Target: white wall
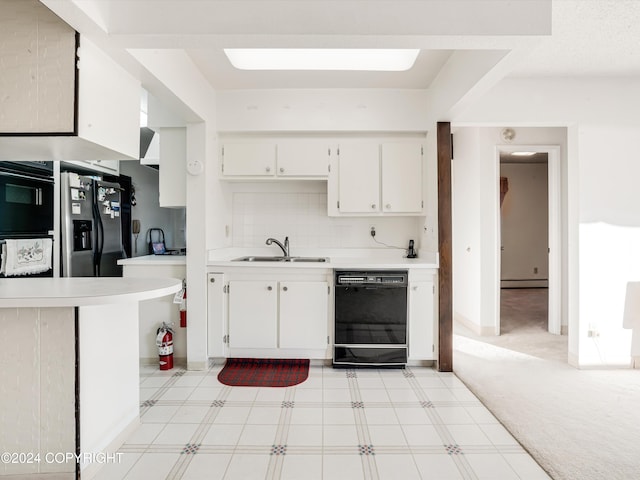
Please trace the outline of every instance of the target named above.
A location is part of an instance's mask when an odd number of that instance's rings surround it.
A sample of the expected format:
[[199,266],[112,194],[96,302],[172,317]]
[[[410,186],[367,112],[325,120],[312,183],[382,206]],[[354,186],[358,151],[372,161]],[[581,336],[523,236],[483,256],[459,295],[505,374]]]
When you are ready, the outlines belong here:
[[545,286],[548,278],[548,247],[548,175],[546,163],[500,163],[500,176],[507,179],[508,189],[501,207],[501,282],[510,281],[509,286]]
[[425,113],[427,98],[426,90],[392,89],[269,89],[265,90],[224,90],[217,92],[217,123],[219,132],[255,131],[260,132],[381,131],[408,132],[426,131],[428,126]]
[[[596,78],[592,79],[511,79],[503,81],[456,120],[477,124],[485,123],[508,125],[568,125],[568,152],[566,168],[563,172],[564,199],[563,204],[563,233],[566,239],[566,270],[568,298],[563,298],[563,307],[568,309],[570,362],[578,366],[630,365],[630,334],[622,326],[625,287],[628,281],[637,281],[640,277],[640,261],[637,250],[640,227],[640,205],[636,200],[637,180],[640,175],[640,165],[638,161],[640,120],[640,85],[633,79]],[[600,336],[590,337],[587,333],[593,329],[599,330]]]
[[[435,129],[425,137],[429,124],[426,119],[427,97],[425,90],[361,89],[274,89],[270,90],[217,91],[217,123],[223,139],[238,139],[267,138],[273,141],[280,139],[326,139],[335,144],[356,139],[364,141],[393,141],[418,140],[424,144],[424,183],[425,215],[417,217],[369,217],[327,218],[326,181],[293,182],[285,181],[240,184],[233,182],[221,182],[225,191],[224,200],[233,216],[229,224],[229,243],[236,246],[262,246],[268,236],[287,235],[297,245],[309,247],[364,248],[383,247],[371,239],[369,233],[371,225],[376,227],[378,241],[405,248],[409,239],[414,239],[418,250],[437,252],[437,171],[435,151]],[[291,206],[291,195],[299,195],[304,201]],[[245,224],[251,229],[251,233],[241,232]],[[303,218],[307,228],[302,228],[299,218]],[[240,207],[249,213],[239,216]],[[250,199],[250,193],[261,194]],[[218,179],[216,174],[209,181]],[[253,204],[248,210],[248,202]]]
[[[370,228],[374,225],[377,233],[375,237],[378,241],[401,248],[406,248],[410,239],[418,240],[420,233],[421,217],[327,217],[327,188],[326,181],[277,181],[258,183],[237,183],[229,185],[231,191],[233,219],[231,227],[232,245],[236,247],[264,247],[267,238],[273,237],[282,241],[285,236],[289,237],[292,255],[299,248],[385,248],[370,237]],[[274,253],[278,249],[274,246]]]
[[481,163],[478,159],[480,129],[476,128],[453,129],[454,139],[454,158],[452,164],[452,215],[454,220],[452,225],[453,243],[452,247],[453,267],[453,297],[454,319],[480,328],[480,314],[482,302],[481,291],[481,234],[480,193],[481,184],[479,183]]
[[131,177],[135,189],[136,205],[132,207],[132,219],[138,219],[141,223],[141,229],[137,241],[137,251],[133,248],[136,243],[136,238],[132,234],[132,256],[148,255],[148,229],[153,228],[160,228],[164,231],[167,248],[181,248],[186,246],[185,231],[185,216],[184,209],[173,209],[159,207],[159,192],[158,188],[159,176],[158,170],[141,165],[136,161],[122,161],[120,165],[120,173]]
[[[482,334],[498,334],[495,327],[499,312],[496,291],[499,280],[497,249],[500,223],[498,207],[499,187],[499,166],[496,156],[496,147],[505,143],[501,136],[502,127],[454,127],[452,129],[454,135],[453,186],[453,218],[454,244],[453,249],[454,317],[468,321],[471,328]],[[510,145],[560,145],[562,170],[566,172],[567,154],[566,128],[534,128],[516,127],[516,137]],[[567,325],[566,281],[562,284],[563,299],[562,324]],[[566,255],[567,241],[563,241],[563,281],[566,277],[567,265]],[[567,204],[563,199],[562,214],[565,219]],[[567,177],[563,175],[563,191],[565,182]]]
[[186,175],[187,207],[187,282],[189,290],[189,326],[187,330],[187,364],[190,369],[204,369],[207,365],[207,308],[206,273],[207,249],[227,245],[229,240],[225,233],[225,227],[229,222],[223,191],[224,187],[218,182],[213,180],[217,167],[216,93],[184,51],[174,50],[152,51],[143,49],[129,51],[141,64],[163,84],[165,92],[156,91],[151,87],[147,89],[163,103],[166,90],[172,92],[167,104],[180,103],[190,110],[194,118],[202,120],[187,124],[187,162],[200,161],[204,166],[204,172],[199,175]]

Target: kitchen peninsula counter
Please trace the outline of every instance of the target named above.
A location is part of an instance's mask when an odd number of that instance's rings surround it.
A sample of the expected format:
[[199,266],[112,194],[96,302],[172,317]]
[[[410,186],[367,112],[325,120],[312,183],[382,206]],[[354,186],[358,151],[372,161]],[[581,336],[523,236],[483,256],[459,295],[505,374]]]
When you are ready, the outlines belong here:
[[144,300],[160,297],[174,293],[180,289],[181,283],[178,279],[156,278],[139,279],[116,277],[90,278],[81,277],[67,278],[25,278],[0,279],[0,308],[15,307],[69,307],[113,304]]
[[[181,289],[181,278],[119,278],[20,278],[0,279],[0,328],[7,340],[0,352],[0,383],[2,390],[0,403],[0,451],[9,453],[39,455],[39,462],[0,462],[0,475],[24,474],[32,478],[53,474],[60,478],[77,478],[81,469],[83,480],[92,478],[102,465],[97,459],[101,453],[114,453],[139,423],[138,305],[140,301],[171,295]],[[78,465],[74,458],[63,462],[46,460],[60,460],[60,455],[83,454]]]

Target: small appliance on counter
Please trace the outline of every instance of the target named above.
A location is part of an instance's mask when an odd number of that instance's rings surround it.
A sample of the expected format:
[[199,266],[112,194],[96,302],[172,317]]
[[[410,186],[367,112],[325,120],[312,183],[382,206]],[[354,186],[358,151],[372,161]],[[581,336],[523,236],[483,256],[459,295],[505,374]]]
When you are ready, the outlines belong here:
[[417,253],[414,247],[414,240],[410,239],[412,240],[409,240],[409,245],[407,251],[407,257],[405,258],[417,258]]
[[76,277],[107,276],[114,277],[122,275],[121,267],[117,265],[117,260],[125,258],[124,250],[122,245],[120,209],[121,203],[121,189],[118,183],[104,181],[70,172],[64,172],[60,174],[61,182],[61,229],[62,277]]
[[148,243],[148,255],[186,255],[186,249],[167,249],[166,247],[164,231],[160,228],[150,228],[147,233]]

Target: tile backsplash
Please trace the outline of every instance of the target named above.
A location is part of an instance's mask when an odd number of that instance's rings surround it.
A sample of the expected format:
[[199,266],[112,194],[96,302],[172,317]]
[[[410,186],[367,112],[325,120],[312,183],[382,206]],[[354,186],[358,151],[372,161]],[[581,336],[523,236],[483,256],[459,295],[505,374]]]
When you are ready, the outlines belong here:
[[376,228],[376,240],[395,247],[406,248],[409,239],[419,239],[420,217],[327,217],[327,192],[234,192],[232,204],[232,246],[237,247],[263,247],[267,238],[273,237],[282,241],[285,236],[289,237],[293,255],[296,247],[307,248],[319,247],[332,248],[375,248],[384,246],[375,242],[369,233],[372,225]]

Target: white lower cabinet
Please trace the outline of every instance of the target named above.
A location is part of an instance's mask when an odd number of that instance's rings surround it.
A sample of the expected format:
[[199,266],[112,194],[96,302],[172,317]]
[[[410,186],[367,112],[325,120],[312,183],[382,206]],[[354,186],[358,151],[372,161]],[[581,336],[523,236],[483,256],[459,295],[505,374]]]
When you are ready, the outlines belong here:
[[279,348],[307,348],[311,349],[327,347],[329,288],[328,283],[323,281],[309,282],[299,282],[280,282],[279,287],[280,310],[279,314]]
[[208,273],[207,300],[207,318],[208,322],[207,329],[207,349],[208,357],[226,357],[228,352],[226,341],[227,332],[226,311],[226,294],[225,277],[223,273]]
[[229,348],[277,348],[278,314],[277,281],[229,281]]
[[409,358],[412,360],[431,360],[435,359],[434,326],[435,288],[432,274],[412,280],[410,276],[409,287]]
[[287,349],[299,351],[308,350],[328,350],[330,286],[328,281],[313,281],[279,280],[276,276],[268,279],[246,280],[229,280],[228,285],[228,339],[229,349],[232,356],[240,349],[261,349],[266,352]]

